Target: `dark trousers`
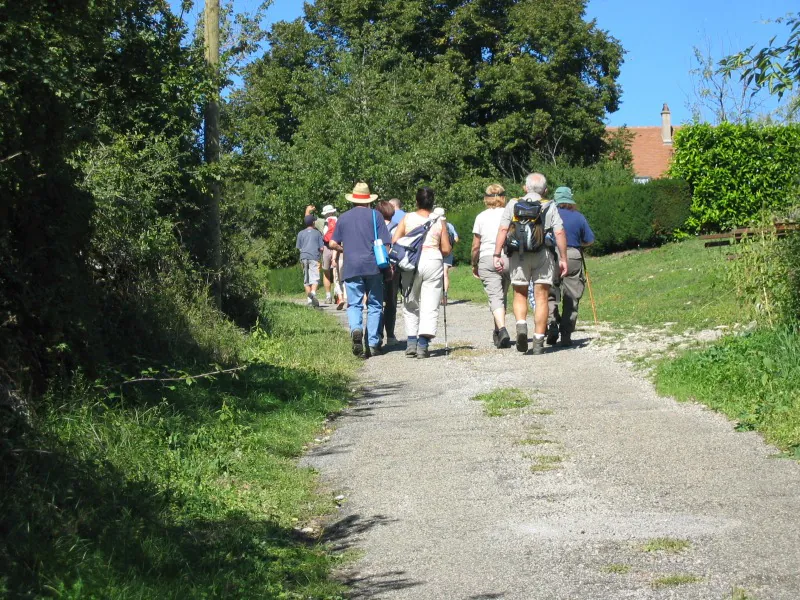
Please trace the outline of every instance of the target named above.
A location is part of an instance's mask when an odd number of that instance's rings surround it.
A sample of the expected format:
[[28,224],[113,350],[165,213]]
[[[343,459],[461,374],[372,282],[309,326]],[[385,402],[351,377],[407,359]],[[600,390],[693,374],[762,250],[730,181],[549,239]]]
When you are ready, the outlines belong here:
[[585,279],[583,269],[582,255],[579,249],[570,247],[568,251],[568,274],[560,280],[559,284],[551,287],[549,302],[549,330],[556,326],[562,335],[570,336],[575,329],[578,317],[579,304],[585,288]]
[[395,330],[397,314],[397,295],[399,290],[400,272],[398,271],[393,274],[391,278],[384,280],[384,305],[382,321],[382,331],[385,331],[386,337],[395,337]]

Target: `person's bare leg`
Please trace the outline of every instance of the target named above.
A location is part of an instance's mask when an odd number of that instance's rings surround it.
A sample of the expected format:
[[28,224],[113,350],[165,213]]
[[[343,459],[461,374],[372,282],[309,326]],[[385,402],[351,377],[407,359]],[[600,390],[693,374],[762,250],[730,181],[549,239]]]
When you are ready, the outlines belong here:
[[326,298],[331,298],[332,278],[332,270],[323,270],[323,281],[324,287],[326,294]]
[[544,335],[546,331],[549,311],[549,296],[550,286],[545,284],[540,284],[536,283],[534,287],[534,294],[536,305],[534,318],[535,326],[535,333]]
[[527,285],[522,286],[518,286],[514,285],[513,308],[513,312],[517,321],[526,321],[528,310],[528,304],[527,295],[528,289]]
[[494,319],[496,329],[501,329],[505,327],[506,312],[505,308],[501,307],[492,312]]
[[518,351],[523,353],[527,352],[528,346],[527,316],[528,308],[527,295],[528,289],[528,285],[518,286],[514,285],[513,310],[516,320],[516,347]]

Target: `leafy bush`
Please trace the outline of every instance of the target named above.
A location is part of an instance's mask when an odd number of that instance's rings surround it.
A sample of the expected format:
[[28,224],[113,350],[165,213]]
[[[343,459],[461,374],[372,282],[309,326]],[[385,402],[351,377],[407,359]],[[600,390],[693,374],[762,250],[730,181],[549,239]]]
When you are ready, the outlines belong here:
[[726,123],[715,127],[706,124],[683,127],[676,135],[675,143],[676,150],[670,171],[671,176],[686,180],[692,188],[693,198],[688,226],[695,231],[718,231],[748,224],[755,215],[762,211],[772,212],[786,208],[793,201],[800,178],[800,125],[781,126],[735,125]]
[[800,323],[800,235],[795,234],[779,239],[774,230],[772,219],[764,219],[753,223],[758,232],[755,236],[743,240],[739,246],[736,260],[731,262],[729,278],[735,286],[739,300],[746,312],[764,325],[772,327],[782,324]]
[[691,200],[688,186],[685,182],[670,180],[661,180],[642,185],[638,184],[595,189],[582,196],[578,195],[576,201],[589,222],[597,238],[591,249],[591,254],[600,254],[642,246],[651,246],[661,243],[683,224],[687,216]]

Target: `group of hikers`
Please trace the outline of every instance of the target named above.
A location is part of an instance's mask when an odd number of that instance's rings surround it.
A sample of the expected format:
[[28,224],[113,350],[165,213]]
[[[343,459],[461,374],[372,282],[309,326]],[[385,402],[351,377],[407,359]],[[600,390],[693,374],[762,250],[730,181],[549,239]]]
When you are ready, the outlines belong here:
[[[346,306],[353,351],[358,356],[381,355],[383,346],[396,344],[395,330],[398,294],[402,297],[407,357],[428,358],[431,342],[437,335],[440,307],[446,305],[453,246],[460,240],[457,231],[446,219],[444,209],[435,206],[435,193],[429,186],[417,189],[415,212],[404,212],[400,199],[376,202],[379,195],[371,193],[367,183],[360,182],[344,197],[355,206],[339,216],[334,206],[326,205],[318,218],[315,206],[307,206],[303,230],[297,236],[308,304],[316,308],[320,258],[326,304],[335,304],[340,311]],[[527,317],[529,305],[534,309],[533,355],[544,352],[544,344],[570,346],[586,281],[582,250],[593,243],[594,235],[585,217],[578,210],[570,188],[560,186],[549,199],[546,178],[542,173],[530,173],[525,180],[525,196],[508,200],[501,184],[488,185],[484,198],[485,210],[475,218],[471,251],[472,274],[482,282],[493,318],[493,344],[498,348],[510,348],[513,340],[506,327],[508,288],[513,287],[512,311],[516,321],[513,341],[518,351],[526,354],[529,343]],[[367,312],[365,330],[363,312]]]

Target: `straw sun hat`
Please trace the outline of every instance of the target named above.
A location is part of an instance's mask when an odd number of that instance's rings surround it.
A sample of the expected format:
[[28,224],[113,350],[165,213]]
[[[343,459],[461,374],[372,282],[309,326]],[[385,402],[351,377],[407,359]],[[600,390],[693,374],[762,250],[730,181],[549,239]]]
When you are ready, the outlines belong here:
[[359,182],[355,186],[352,193],[345,195],[346,199],[351,202],[357,204],[368,204],[374,201],[378,198],[378,194],[371,194],[368,184],[363,182]]

